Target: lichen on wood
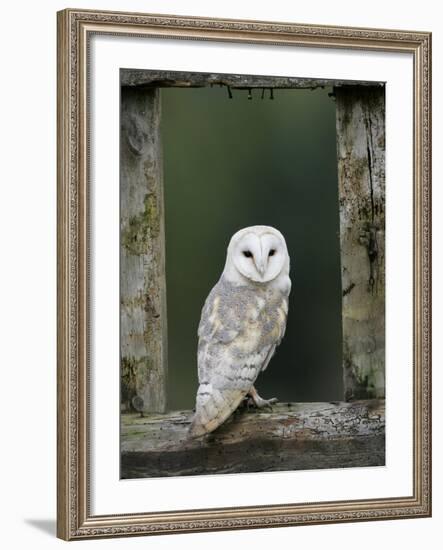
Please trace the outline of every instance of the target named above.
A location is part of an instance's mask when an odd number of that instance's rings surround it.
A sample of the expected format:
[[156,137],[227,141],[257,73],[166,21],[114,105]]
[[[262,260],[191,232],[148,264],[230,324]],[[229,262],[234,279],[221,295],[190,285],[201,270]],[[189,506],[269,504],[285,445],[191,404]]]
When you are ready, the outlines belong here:
[[166,308],[164,254],[164,228],[161,145],[160,140],[160,99],[158,90],[131,89],[123,86],[121,90],[121,144],[120,249],[121,347],[121,394],[122,404],[125,409],[143,412],[153,411],[162,412],[166,407]]
[[385,92],[384,87],[376,86],[372,87],[354,86],[335,89],[336,103],[337,138],[342,283],[343,360],[345,395],[346,400],[384,397],[385,393]]

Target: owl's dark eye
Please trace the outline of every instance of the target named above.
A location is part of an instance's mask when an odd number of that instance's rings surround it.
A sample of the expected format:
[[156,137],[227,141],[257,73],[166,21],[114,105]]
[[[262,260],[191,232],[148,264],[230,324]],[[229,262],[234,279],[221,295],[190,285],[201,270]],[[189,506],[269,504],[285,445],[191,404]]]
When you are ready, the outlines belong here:
[[275,249],[271,249],[269,252],[269,256],[274,256],[276,252],[276,251]]
[[253,256],[251,252],[252,251],[247,250],[245,251],[243,251],[243,255],[248,258],[252,257]]

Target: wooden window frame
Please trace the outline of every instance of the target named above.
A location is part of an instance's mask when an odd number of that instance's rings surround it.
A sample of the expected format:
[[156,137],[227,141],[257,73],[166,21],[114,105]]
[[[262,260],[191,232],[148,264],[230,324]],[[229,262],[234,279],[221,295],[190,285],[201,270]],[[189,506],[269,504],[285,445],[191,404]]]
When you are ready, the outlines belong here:
[[[385,417],[384,413],[385,379],[385,268],[384,247],[385,219],[385,88],[383,82],[361,82],[247,75],[154,71],[121,69],[121,215],[121,371],[122,377],[121,478],[220,473],[384,465],[385,461]],[[160,89],[166,87],[201,87],[214,85],[225,86],[230,96],[232,90],[265,90],[333,87],[336,104],[336,125],[342,293],[343,367],[344,390],[343,401],[331,403],[280,403],[270,411],[235,414],[232,420],[204,440],[190,440],[186,435],[194,411],[167,412],[167,330],[163,181],[160,126]]]

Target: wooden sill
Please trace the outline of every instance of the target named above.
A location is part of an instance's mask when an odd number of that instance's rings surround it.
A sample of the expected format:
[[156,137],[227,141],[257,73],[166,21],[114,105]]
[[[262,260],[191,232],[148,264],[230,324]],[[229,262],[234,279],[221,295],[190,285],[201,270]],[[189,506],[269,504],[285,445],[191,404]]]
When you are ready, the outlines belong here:
[[239,410],[232,417],[230,421],[211,434],[202,439],[189,439],[188,430],[193,415],[193,411],[178,411],[161,414],[152,414],[142,417],[138,414],[122,414],[121,427],[121,479],[225,473],[258,472],[377,466],[385,465],[385,400],[372,399],[352,402],[281,403],[274,406],[272,410]]

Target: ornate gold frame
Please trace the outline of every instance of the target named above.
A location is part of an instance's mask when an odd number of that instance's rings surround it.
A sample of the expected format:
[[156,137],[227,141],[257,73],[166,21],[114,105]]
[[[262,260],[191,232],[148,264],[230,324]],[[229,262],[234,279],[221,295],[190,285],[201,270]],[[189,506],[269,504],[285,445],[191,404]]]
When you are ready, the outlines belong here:
[[[99,537],[190,532],[385,519],[424,517],[431,516],[431,404],[430,400],[431,380],[431,244],[431,33],[321,26],[255,21],[242,21],[69,9],[58,13],[58,347],[58,536],[66,540]],[[94,33],[242,42],[255,44],[298,45],[332,48],[360,49],[411,53],[414,60],[414,246],[414,428],[413,497],[303,504],[295,504],[102,516],[92,516],[90,512],[88,482],[88,419],[87,415],[88,323],[87,221],[88,217],[87,116],[87,46],[89,37]]]

